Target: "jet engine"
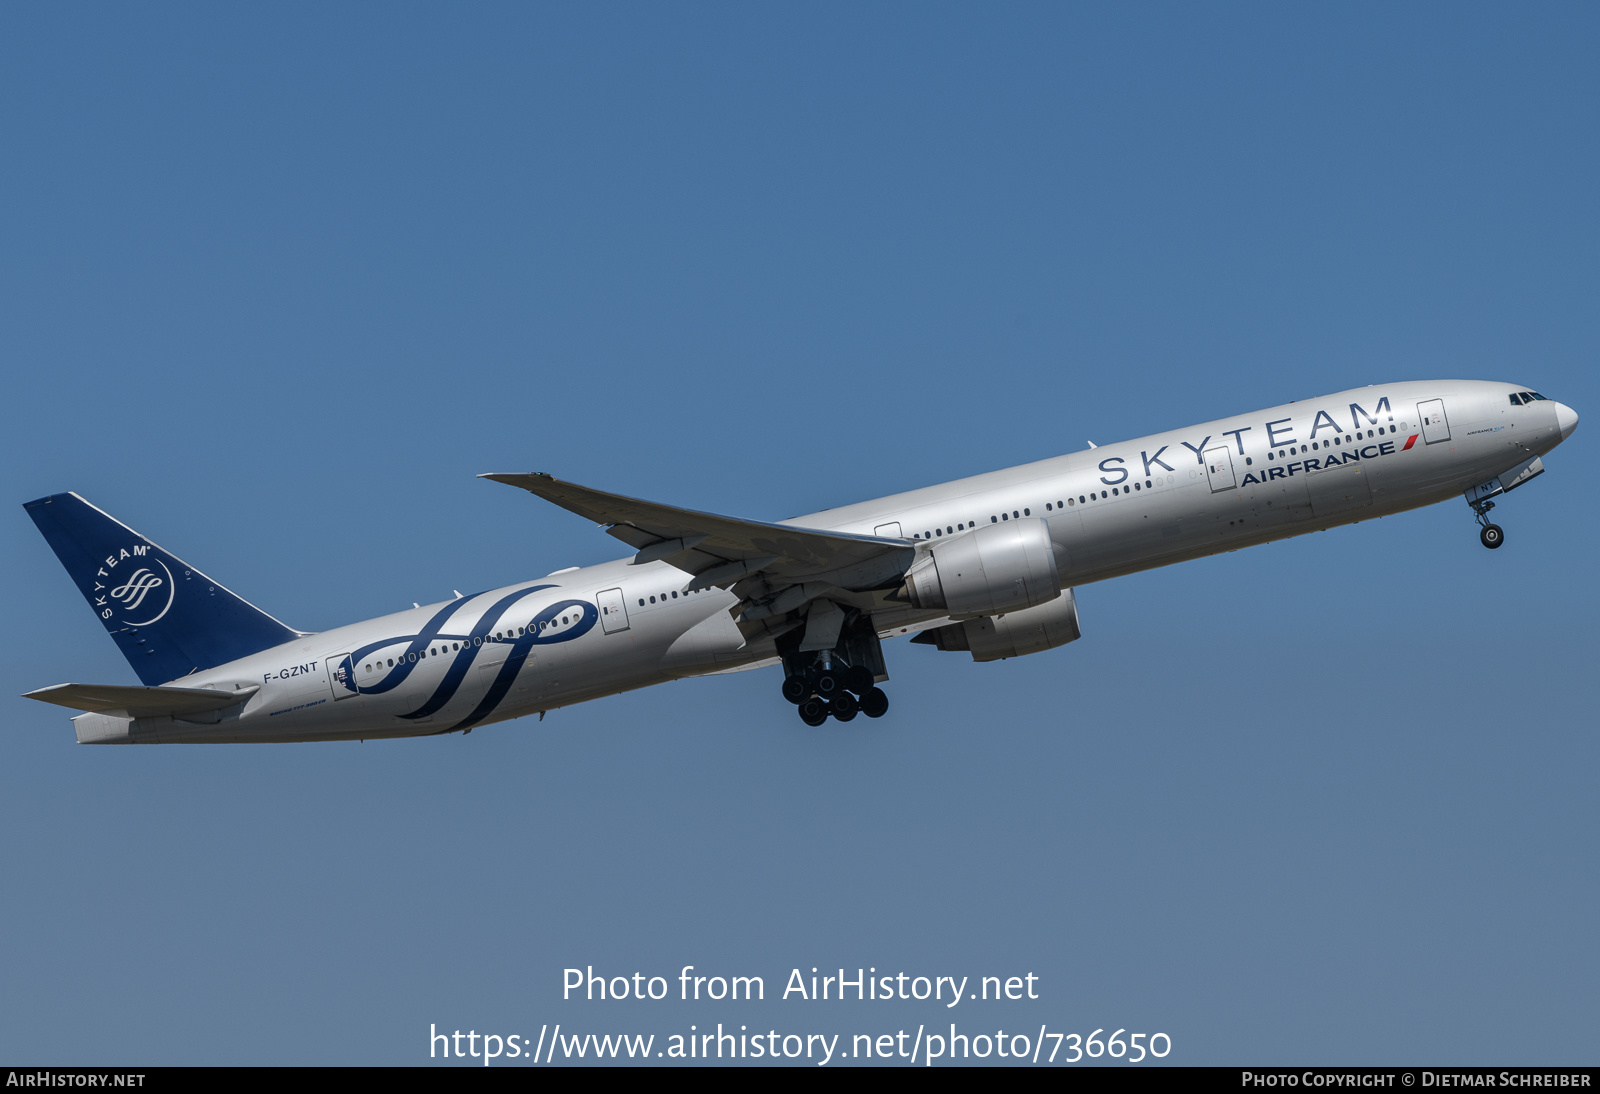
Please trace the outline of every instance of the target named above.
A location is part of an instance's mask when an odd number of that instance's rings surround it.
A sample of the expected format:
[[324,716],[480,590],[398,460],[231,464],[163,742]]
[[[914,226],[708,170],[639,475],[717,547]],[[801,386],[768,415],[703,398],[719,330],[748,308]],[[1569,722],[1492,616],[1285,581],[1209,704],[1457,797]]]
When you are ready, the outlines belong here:
[[1061,646],[1082,636],[1073,591],[1069,587],[1055,600],[1020,611],[965,620],[919,634],[911,640],[917,643],[932,644],[945,651],[969,651],[975,661],[984,662],[1025,655]]
[[954,618],[984,616],[1017,611],[1052,601],[1060,595],[1058,566],[1047,524],[1042,518],[1025,518],[980,527],[971,533],[947,539],[934,545],[925,559],[910,569],[901,588],[901,596],[919,609],[944,611]]

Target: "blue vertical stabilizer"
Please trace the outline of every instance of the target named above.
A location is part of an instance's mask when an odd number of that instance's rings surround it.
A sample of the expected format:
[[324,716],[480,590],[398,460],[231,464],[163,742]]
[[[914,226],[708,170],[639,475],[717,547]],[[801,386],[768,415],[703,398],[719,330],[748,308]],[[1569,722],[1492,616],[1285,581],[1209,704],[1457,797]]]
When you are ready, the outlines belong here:
[[159,684],[291,641],[299,634],[73,493],[62,493],[25,503],[26,510],[145,685]]

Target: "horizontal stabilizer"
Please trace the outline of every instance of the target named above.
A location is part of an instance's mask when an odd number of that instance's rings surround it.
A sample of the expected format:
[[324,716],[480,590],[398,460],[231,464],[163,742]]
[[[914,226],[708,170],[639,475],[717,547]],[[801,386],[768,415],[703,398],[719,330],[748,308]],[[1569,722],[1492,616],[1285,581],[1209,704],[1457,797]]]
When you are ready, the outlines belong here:
[[22,696],[78,710],[99,713],[119,712],[131,717],[179,716],[198,714],[219,710],[243,702],[260,689],[256,684],[237,691],[148,686],[101,685],[67,683],[36,690]]

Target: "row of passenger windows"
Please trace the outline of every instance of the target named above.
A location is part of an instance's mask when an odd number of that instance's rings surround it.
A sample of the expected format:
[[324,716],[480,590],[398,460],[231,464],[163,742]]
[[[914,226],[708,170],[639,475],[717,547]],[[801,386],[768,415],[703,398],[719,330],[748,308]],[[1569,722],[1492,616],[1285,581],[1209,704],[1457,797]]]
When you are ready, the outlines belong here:
[[1535,401],[1549,401],[1539,393],[1524,391],[1519,393],[1514,393],[1509,396],[1510,401],[1512,405],[1525,405],[1530,404]]
[[[1317,451],[1321,448],[1340,446],[1345,437],[1335,437],[1332,441],[1310,442],[1309,451]],[[1285,458],[1289,455],[1306,454],[1309,446],[1300,445],[1297,450],[1295,446],[1277,450],[1276,458]],[[1374,431],[1370,429],[1365,431],[1365,437],[1359,429],[1348,439],[1354,440],[1374,439]],[[1390,434],[1398,432],[1398,427],[1392,425],[1376,429],[1377,435]],[[1269,450],[1268,459],[1272,460],[1276,457]],[[1251,462],[1247,457],[1246,463]]]
[[[1069,498],[1045,504],[1044,509],[1049,512],[1092,501],[1154,488],[1153,481],[1147,480],[1142,483],[1136,482],[1130,486],[1113,487],[1107,490],[1080,495],[1075,499]],[[937,528],[913,535],[913,540],[926,540],[972,528],[976,522],[968,522],[947,526],[942,530]],[[990,517],[991,524],[1031,516],[1031,508],[1025,508],[1020,511],[1014,510],[1008,514],[1003,512]]]
[[913,540],[929,539],[969,529],[976,526],[976,522],[957,523],[953,526],[947,526],[942,530],[937,528],[918,534],[913,535]]
[[[484,637],[475,637],[464,642],[443,643],[425,650],[411,652],[398,657],[398,663],[413,662],[458,651],[464,647],[481,646],[487,641],[508,640],[528,634],[529,627],[520,627],[495,632],[492,639]],[[537,628],[541,631],[578,621],[582,615],[574,614],[561,616],[559,622],[553,619],[541,622]],[[364,665],[365,672],[371,673],[375,668],[395,667],[397,658],[380,659]]]
[[[680,597],[680,593],[676,591],[648,596],[648,603],[653,604],[660,602],[665,603],[669,598],[676,599]],[[708,591],[704,589],[684,591],[681,595],[686,599],[690,595]],[[642,597],[638,599],[639,606],[646,606],[647,600]]]

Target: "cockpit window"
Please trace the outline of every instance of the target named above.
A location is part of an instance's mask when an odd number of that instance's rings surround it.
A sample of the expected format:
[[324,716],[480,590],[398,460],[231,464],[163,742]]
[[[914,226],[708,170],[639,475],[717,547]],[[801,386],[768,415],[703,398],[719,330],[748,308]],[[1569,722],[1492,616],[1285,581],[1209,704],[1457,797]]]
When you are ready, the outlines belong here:
[[1518,406],[1523,405],[1520,394],[1514,393],[1509,396],[1510,404]]
[[1542,401],[1547,401],[1543,395],[1536,392],[1526,392],[1524,395],[1525,399],[1530,396],[1532,399]]

